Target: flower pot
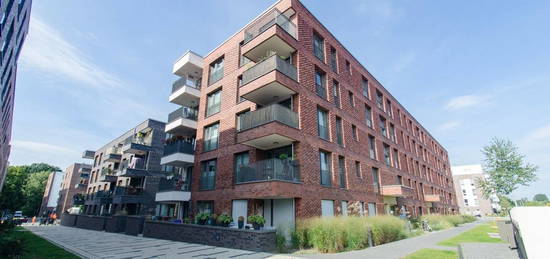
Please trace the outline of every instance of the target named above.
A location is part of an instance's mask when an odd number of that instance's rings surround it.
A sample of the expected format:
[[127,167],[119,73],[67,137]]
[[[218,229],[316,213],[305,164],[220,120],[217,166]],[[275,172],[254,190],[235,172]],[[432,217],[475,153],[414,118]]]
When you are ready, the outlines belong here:
[[261,226],[261,225],[257,223],[253,223],[253,226],[254,230],[260,230]]
[[198,222],[199,225],[205,225],[207,220],[203,220],[199,219]]
[[244,221],[238,221],[238,227],[239,229],[243,229],[244,227]]

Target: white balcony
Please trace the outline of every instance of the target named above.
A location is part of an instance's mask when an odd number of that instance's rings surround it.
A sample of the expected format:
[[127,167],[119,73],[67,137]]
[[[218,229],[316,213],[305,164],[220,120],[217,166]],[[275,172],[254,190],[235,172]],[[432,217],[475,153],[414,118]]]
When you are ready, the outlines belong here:
[[200,78],[202,74],[202,70],[204,62],[202,57],[192,51],[188,51],[174,63],[173,68],[173,73],[180,76],[192,75],[197,78]]
[[158,202],[179,201],[189,201],[191,197],[191,192],[187,191],[167,191],[163,192],[157,192],[156,194],[155,201]]
[[182,77],[173,83],[172,88],[172,92],[169,97],[169,102],[180,105],[184,106],[193,107],[198,105],[200,97],[200,79],[195,79],[194,77],[190,77],[186,76],[187,77]]
[[165,132],[172,134],[187,134],[195,132],[197,128],[197,116],[198,112],[197,109],[194,109],[186,107],[182,107],[170,113],[168,117],[168,122],[165,127]]

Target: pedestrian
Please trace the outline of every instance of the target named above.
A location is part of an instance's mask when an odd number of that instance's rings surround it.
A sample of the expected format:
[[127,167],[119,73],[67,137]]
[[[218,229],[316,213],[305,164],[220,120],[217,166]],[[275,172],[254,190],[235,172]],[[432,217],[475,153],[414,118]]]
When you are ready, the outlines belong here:
[[36,216],[33,216],[32,221],[31,219],[32,225],[35,225],[36,221]]
[[57,215],[56,212],[53,212],[52,215],[52,224],[55,224],[57,219]]

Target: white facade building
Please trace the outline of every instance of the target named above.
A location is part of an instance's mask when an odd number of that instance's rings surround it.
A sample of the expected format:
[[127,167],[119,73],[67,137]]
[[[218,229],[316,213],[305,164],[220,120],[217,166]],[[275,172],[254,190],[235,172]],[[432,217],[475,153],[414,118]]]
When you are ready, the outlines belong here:
[[464,166],[455,166],[451,168],[455,185],[457,201],[460,212],[466,214],[484,216],[493,214],[500,211],[499,201],[495,194],[488,199],[484,198],[482,191],[477,184],[478,180],[487,177],[483,170],[481,165],[466,165]]

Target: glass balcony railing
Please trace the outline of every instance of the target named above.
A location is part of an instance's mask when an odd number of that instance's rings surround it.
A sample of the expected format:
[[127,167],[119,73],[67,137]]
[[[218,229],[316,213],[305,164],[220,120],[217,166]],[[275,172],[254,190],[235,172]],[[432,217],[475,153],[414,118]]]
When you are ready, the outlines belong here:
[[187,142],[183,140],[174,140],[176,141],[167,142],[164,148],[164,156],[166,156],[177,153],[194,154],[195,148],[194,144],[192,143]]
[[288,17],[283,14],[277,9],[273,9],[273,10],[261,17],[256,21],[247,27],[244,32],[245,34],[244,41],[244,45],[268,29],[275,24],[279,25],[279,26],[293,37],[296,38],[296,25],[290,21]]
[[161,178],[160,182],[159,183],[159,192],[174,191],[190,191],[190,181],[186,181],[179,178],[175,178],[171,179]]
[[133,161],[124,160],[121,164],[120,166],[120,170],[129,169],[144,170],[148,169],[146,167],[146,162],[144,159],[140,159],[134,158]]
[[193,108],[186,107],[182,107],[170,113],[168,117],[168,123],[169,123],[181,118],[188,119],[196,121],[198,116],[198,110]]
[[273,104],[263,108],[247,113],[243,114],[239,116],[239,126],[238,131],[244,131],[267,123],[275,121],[282,123],[291,127],[298,128],[298,117],[297,113],[281,105],[277,104]]
[[240,166],[236,171],[236,183],[240,183],[264,181],[273,181],[277,180],[281,181],[300,182],[299,164],[297,160],[285,159],[277,159],[273,159],[261,160],[254,163]]
[[277,55],[273,55],[258,63],[244,72],[242,76],[242,86],[272,71],[276,70],[282,73],[292,79],[297,81],[297,70],[295,66],[289,63],[281,58]]
[[175,81],[172,86],[172,93],[176,92],[184,86],[187,86],[200,90],[201,86],[201,81],[200,79],[196,79],[185,76],[184,76]]
[[121,195],[132,195],[136,196],[144,194],[144,190],[142,187],[138,187],[128,186],[126,187],[116,187],[115,192],[114,190],[114,195],[120,196]]

